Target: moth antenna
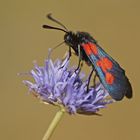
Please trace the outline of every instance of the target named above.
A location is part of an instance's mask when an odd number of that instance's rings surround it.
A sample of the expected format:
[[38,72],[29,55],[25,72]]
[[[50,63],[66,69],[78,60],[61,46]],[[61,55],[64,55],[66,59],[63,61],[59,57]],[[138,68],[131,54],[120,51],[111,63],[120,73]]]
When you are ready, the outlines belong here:
[[54,18],[53,18],[51,13],[50,12],[47,16],[48,19],[51,20],[56,23],[63,27],[68,33],[68,29],[59,21]]
[[66,33],[67,33],[67,31],[61,28],[55,27],[48,25],[43,25],[42,27],[46,29],[54,29],[62,31]]

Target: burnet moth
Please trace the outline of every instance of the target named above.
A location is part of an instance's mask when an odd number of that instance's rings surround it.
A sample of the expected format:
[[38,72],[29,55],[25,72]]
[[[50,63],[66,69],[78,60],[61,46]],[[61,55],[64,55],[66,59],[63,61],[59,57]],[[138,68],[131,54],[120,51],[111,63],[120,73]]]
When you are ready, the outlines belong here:
[[94,70],[96,74],[95,76],[99,76],[98,77],[100,81],[103,85],[106,90],[107,90],[111,97],[117,101],[122,100],[125,95],[128,98],[132,98],[132,88],[130,83],[128,79],[125,74],[125,72],[117,62],[108,54],[101,48],[97,42],[89,33],[85,32],[79,32],[73,33],[75,32],[70,31],[60,22],[51,16],[51,14],[48,14],[47,17],[54,22],[60,25],[62,28],[50,26],[48,25],[43,25],[43,28],[49,29],[53,29],[58,30],[65,32],[64,38],[64,42],[69,46],[69,56],[71,56],[71,47],[74,51],[75,53],[79,58],[79,60],[78,69],[79,67],[82,59],[83,60],[90,66],[91,64],[92,68],[92,71],[90,75],[90,78],[93,72]]

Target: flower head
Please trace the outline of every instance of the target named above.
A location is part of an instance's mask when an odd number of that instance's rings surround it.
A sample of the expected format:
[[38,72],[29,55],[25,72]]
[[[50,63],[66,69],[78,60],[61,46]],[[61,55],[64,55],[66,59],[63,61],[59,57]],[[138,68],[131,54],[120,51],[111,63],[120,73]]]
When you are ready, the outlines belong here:
[[77,71],[79,72],[75,72],[74,66],[73,68],[69,68],[69,61],[68,56],[63,60],[57,60],[53,63],[52,59],[47,59],[45,62],[45,66],[41,67],[36,64],[35,63],[34,70],[31,70],[30,74],[34,80],[34,82],[32,82],[25,80],[24,83],[29,87],[30,91],[33,91],[34,95],[35,95],[44,102],[55,105],[62,106],[63,106],[68,113],[73,114],[77,113],[82,114],[96,114],[96,113],[100,108],[104,108],[106,104],[112,103],[113,101],[112,99],[108,99],[108,93],[101,84],[98,84],[95,88],[91,87],[90,87],[88,93],[87,90],[87,86],[88,80],[84,80],[84,74],[80,72],[80,70]]

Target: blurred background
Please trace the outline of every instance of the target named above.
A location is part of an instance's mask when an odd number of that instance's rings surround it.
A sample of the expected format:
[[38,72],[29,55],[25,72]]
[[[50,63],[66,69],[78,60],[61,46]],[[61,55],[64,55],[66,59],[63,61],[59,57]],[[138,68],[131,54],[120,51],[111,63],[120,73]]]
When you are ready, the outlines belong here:
[[[108,53],[119,62],[124,69],[132,84],[133,88],[133,99],[129,100],[125,98],[123,101],[115,103],[100,111],[103,116],[102,117],[96,116],[71,115],[66,114],[57,128],[51,140],[59,140],[57,139],[66,140],[76,139],[85,140],[85,139],[92,140],[99,139],[110,140],[140,140],[140,108],[139,110],[140,102],[140,88],[139,84],[140,60],[140,38],[140,0],[83,0],[72,0],[68,1],[62,0],[44,0],[40,1],[28,0],[18,0],[6,1],[2,0],[0,6],[0,65],[1,63],[0,76],[1,93],[0,102],[0,140],[41,140],[49,124],[57,111],[57,108],[48,105],[41,104],[37,99],[30,95],[28,95],[28,89],[23,85],[22,80],[29,78],[26,76],[17,76],[17,72],[27,72],[33,68],[33,61],[36,60],[41,65],[43,65],[48,53],[48,48],[53,47],[63,41],[64,32],[62,32],[42,29],[42,24],[57,25],[46,19],[46,14],[51,13],[65,25],[69,30],[78,31],[85,31],[89,32]],[[65,52],[69,48],[64,45],[53,52],[53,58],[62,57]],[[90,68],[85,65],[83,71],[89,72]],[[72,64],[79,60],[75,57],[72,57]]]

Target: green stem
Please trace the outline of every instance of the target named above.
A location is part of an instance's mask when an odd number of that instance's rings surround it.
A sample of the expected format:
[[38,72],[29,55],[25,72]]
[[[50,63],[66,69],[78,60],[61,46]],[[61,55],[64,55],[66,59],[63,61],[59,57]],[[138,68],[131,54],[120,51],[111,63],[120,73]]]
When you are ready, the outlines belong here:
[[61,108],[56,114],[49,127],[44,136],[42,140],[49,140],[51,137],[56,127],[60,121],[65,112],[65,109],[63,108]]

